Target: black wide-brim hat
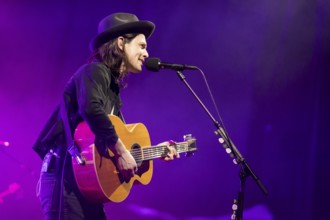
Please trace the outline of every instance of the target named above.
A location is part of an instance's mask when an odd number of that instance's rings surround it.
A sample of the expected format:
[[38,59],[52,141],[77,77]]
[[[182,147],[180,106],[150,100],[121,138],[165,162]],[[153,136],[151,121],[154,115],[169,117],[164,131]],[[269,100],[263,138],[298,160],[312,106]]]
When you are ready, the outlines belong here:
[[90,49],[93,51],[101,46],[108,41],[125,34],[132,33],[139,33],[144,34],[146,38],[149,38],[153,32],[155,28],[155,24],[149,21],[139,20],[137,16],[133,14],[127,13],[116,13],[108,16],[101,20],[98,27],[98,34],[94,37],[90,43]]

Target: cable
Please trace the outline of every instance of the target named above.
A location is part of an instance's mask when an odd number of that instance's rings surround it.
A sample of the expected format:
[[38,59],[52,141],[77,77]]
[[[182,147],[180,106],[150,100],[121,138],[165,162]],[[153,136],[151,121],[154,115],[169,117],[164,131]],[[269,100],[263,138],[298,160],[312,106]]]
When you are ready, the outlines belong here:
[[[226,131],[224,124],[221,117],[217,106],[212,93],[207,80],[204,73],[201,69],[197,67],[197,68],[201,74],[203,78],[205,83],[210,96],[215,109],[218,117],[219,119],[220,124],[223,128]],[[225,131],[226,135],[227,135],[227,131],[226,133]]]
[[65,166],[68,153],[68,151],[64,151],[67,153],[65,153],[63,162],[61,172],[60,188],[60,192],[59,207],[59,213],[58,220],[61,220],[62,208],[63,196],[64,180],[64,170]]
[[231,153],[235,155],[235,157],[237,156],[236,153],[237,152],[233,150],[233,148],[231,140],[230,141],[229,136],[219,112],[218,108],[215,101],[212,93],[207,80],[204,73],[201,69],[197,67],[197,68],[202,76],[204,80],[206,86],[210,96],[215,109],[217,115],[219,120],[219,124],[222,128],[225,135],[225,137],[222,137],[228,139],[228,144],[231,150]]

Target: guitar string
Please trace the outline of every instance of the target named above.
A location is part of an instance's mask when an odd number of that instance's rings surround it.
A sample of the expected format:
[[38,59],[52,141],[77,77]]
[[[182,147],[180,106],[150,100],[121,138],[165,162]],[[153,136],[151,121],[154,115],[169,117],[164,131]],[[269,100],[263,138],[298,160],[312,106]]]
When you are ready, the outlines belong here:
[[137,157],[142,158],[142,154],[144,157],[145,158],[153,158],[159,156],[160,156],[166,152],[166,146],[158,146],[153,148],[149,148],[135,149],[130,152]]
[[[167,148],[166,146],[161,145],[159,146],[154,146],[142,148],[132,149],[131,150],[132,155],[138,160],[149,160],[155,158],[160,157],[166,152]],[[178,153],[187,152],[188,144],[184,142],[182,143],[177,143],[175,146],[177,150]]]
[[[159,155],[160,153],[164,153],[166,150],[167,149],[166,146],[158,146],[154,147],[142,148],[137,149],[133,149],[132,148],[131,153],[137,155],[141,155],[142,153],[146,155]],[[176,147],[178,152],[182,152],[186,150],[186,146],[185,145],[181,146],[182,145],[177,145],[177,147]]]
[[[139,160],[145,160],[154,159],[152,158],[160,157],[166,152],[167,148],[166,146],[161,145],[159,146],[147,147],[143,148],[131,149],[131,151],[130,151],[134,158],[136,158]],[[175,146],[178,153],[186,152],[188,144],[186,143],[179,143],[175,145]]]

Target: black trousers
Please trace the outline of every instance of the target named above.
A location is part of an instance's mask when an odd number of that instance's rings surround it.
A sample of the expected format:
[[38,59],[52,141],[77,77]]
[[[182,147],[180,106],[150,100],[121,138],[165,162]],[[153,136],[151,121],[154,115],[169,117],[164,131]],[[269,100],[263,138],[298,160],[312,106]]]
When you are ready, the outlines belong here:
[[97,204],[87,201],[80,192],[74,177],[71,160],[71,155],[67,153],[60,156],[49,152],[44,158],[40,175],[37,187],[37,195],[41,203],[44,219],[51,220],[68,220],[107,219],[104,211],[103,204]]

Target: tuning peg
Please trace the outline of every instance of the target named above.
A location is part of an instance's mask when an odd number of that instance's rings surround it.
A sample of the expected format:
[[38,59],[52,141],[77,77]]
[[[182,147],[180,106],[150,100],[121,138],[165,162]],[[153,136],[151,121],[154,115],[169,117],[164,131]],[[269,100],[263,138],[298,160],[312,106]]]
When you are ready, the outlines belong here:
[[186,152],[185,157],[189,157],[194,156],[194,152]]
[[193,138],[192,135],[193,134],[187,134],[183,136],[184,141],[185,141],[189,140]]

